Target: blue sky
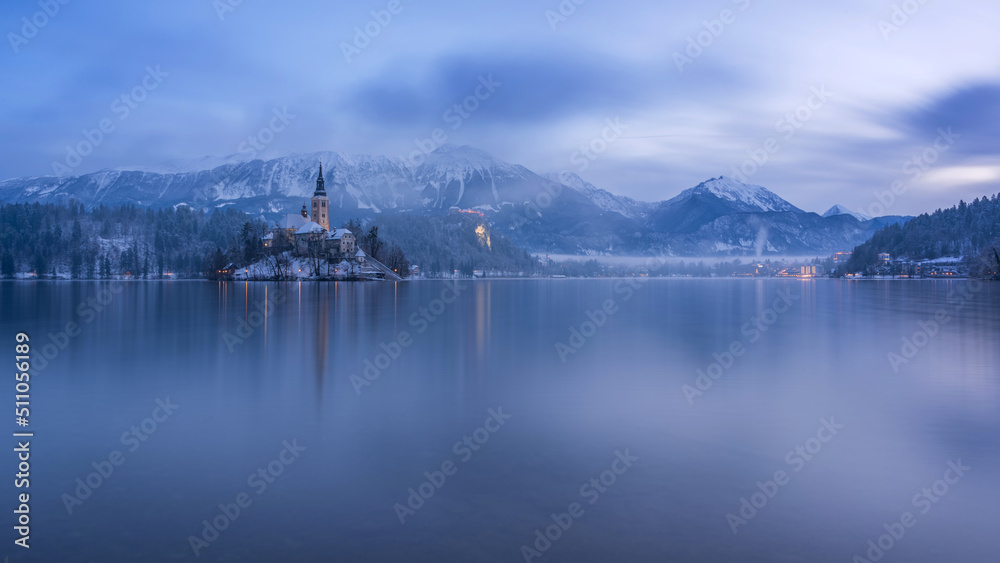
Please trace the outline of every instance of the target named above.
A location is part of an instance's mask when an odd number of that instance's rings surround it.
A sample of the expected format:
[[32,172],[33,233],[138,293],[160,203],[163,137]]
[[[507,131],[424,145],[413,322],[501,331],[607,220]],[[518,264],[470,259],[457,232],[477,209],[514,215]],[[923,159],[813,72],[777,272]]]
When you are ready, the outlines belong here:
[[[280,129],[259,137],[260,157],[321,150],[406,156],[439,128],[453,144],[469,144],[539,172],[573,171],[608,191],[647,200],[665,199],[712,176],[745,174],[747,181],[768,187],[801,208],[822,212],[832,204],[878,212],[876,193],[902,181],[886,214],[919,213],[1000,190],[1000,9],[992,0],[791,2],[724,0],[709,2],[566,0],[488,2],[354,1],[177,0],[169,2],[4,1],[0,13],[7,42],[0,58],[0,121],[3,125],[0,178],[53,174],[53,162],[67,162],[67,151],[104,123],[114,127],[73,170],[74,174],[109,167],[152,167],[172,160],[247,152],[247,139],[278,123]],[[593,149],[583,171],[578,151],[589,144]],[[471,103],[483,79],[495,85]],[[623,132],[608,135],[607,120],[620,122]],[[447,111],[463,101],[475,111]],[[25,26],[24,18],[45,24]]]

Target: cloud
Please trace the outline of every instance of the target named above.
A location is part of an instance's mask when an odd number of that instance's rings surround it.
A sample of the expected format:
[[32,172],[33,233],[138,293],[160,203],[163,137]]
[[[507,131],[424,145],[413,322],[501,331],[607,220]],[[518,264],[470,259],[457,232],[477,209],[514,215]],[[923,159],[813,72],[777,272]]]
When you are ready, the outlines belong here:
[[938,129],[950,127],[962,137],[956,148],[957,152],[973,156],[996,155],[1000,150],[1000,83],[990,82],[981,82],[957,88],[939,97],[924,107],[903,113],[902,122],[912,135],[924,138],[934,138]]
[[607,116],[669,102],[718,97],[719,92],[745,86],[748,78],[730,70],[707,64],[699,71],[683,78],[668,69],[618,59],[598,52],[582,51],[541,51],[517,53],[495,52],[474,56],[447,56],[425,64],[407,59],[393,61],[376,74],[347,92],[339,104],[339,111],[367,121],[393,127],[433,123],[446,110],[474,93],[482,78],[491,78],[499,84],[497,92],[476,116],[475,121],[482,124],[503,123],[516,125],[549,121],[555,122],[581,115]]
[[[13,86],[0,93],[0,122],[5,124],[0,177],[46,174],[68,145],[106,116],[113,99],[140,81],[145,66],[159,64],[172,75],[164,85],[81,166],[81,171],[232,153],[243,139],[262,128],[273,108],[287,106],[297,119],[268,149],[279,153],[326,150],[397,155],[410,151],[435,128],[446,128],[451,143],[470,144],[540,172],[564,170],[573,152],[600,132],[605,119],[620,117],[630,130],[582,175],[590,182],[616,193],[650,199],[669,197],[713,175],[728,174],[747,157],[747,150],[776,134],[774,122],[803,102],[811,87],[824,83],[838,95],[752,178],[804,208],[823,210],[836,203],[858,208],[899,175],[903,162],[935,139],[937,127],[950,127],[963,136],[927,179],[926,190],[898,203],[910,213],[928,205],[949,205],[970,190],[988,188],[982,168],[1000,163],[1000,83],[995,69],[1000,13],[986,0],[959,0],[947,5],[930,3],[887,43],[875,25],[892,8],[854,0],[833,4],[784,4],[724,2],[714,6],[673,0],[632,0],[584,3],[553,32],[543,13],[560,3],[514,0],[504,3],[410,2],[349,65],[339,48],[384,5],[303,0],[295,6],[245,2],[221,21],[208,0],[189,0],[165,4],[110,1],[70,4],[18,54],[0,52],[0,77]],[[683,50],[726,7],[739,15],[680,73],[671,54]],[[475,92],[482,76],[501,84],[459,129],[449,129],[443,113]],[[10,3],[0,5],[0,28],[13,30],[37,5]]]

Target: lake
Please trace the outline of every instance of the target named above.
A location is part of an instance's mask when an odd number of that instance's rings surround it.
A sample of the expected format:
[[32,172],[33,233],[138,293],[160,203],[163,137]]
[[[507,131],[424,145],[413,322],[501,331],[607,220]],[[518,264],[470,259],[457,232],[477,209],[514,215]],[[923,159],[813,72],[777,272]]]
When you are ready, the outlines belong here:
[[[888,281],[674,279],[379,282],[375,283],[1,282],[2,333],[12,358],[18,331],[31,337],[31,550],[8,545],[11,561],[373,561],[533,561],[570,562],[642,561],[841,562],[878,559],[898,562],[995,561],[1000,485],[1000,284],[969,281]],[[9,480],[16,473],[14,453],[1,460]],[[6,506],[17,506],[11,480]]]

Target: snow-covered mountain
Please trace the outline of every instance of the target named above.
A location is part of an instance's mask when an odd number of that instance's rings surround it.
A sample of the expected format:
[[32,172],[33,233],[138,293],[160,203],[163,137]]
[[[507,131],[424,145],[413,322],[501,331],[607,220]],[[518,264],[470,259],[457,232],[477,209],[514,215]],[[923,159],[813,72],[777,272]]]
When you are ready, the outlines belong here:
[[139,170],[105,170],[80,176],[20,178],[0,182],[0,201],[14,203],[76,200],[87,206],[131,204],[154,207],[186,205],[202,209],[229,206],[272,220],[285,213],[296,213],[313,193],[319,164],[323,164],[327,192],[331,202],[331,219],[338,221],[389,213],[441,214],[453,207],[481,210],[495,229],[501,229],[512,241],[529,250],[579,254],[754,254],[848,250],[868,238],[886,220],[865,220],[850,214],[829,214],[825,218],[799,209],[767,189],[725,177],[713,178],[661,203],[648,203],[612,194],[572,174],[540,175],[522,166],[505,162],[473,147],[442,146],[417,165],[393,157],[321,152],[247,161],[235,157],[207,158]]
[[657,232],[691,233],[720,217],[736,213],[755,213],[782,212],[802,213],[804,212],[770,191],[760,186],[747,184],[721,175],[682,192],[677,196],[660,204],[650,215],[646,225]]
[[529,199],[544,189],[545,179],[524,167],[500,161],[483,151],[467,146],[458,147],[445,145],[427,156],[426,161],[413,171],[413,185],[420,193],[424,207],[435,209],[447,209],[454,206],[465,208],[498,211],[504,203],[519,203]]
[[576,174],[568,172],[564,172],[560,174],[545,174],[544,178],[571,188],[584,196],[603,210],[621,215],[630,219],[641,220],[657,206],[653,203],[639,201],[628,197],[615,195],[605,190],[601,189],[586,181]]
[[861,221],[867,221],[873,218],[869,216],[861,213],[851,211],[842,205],[837,204],[833,206],[822,215],[825,218],[840,215],[849,215]]
[[710,195],[722,200],[731,202],[734,207],[743,211],[754,212],[783,212],[787,211],[802,212],[800,210],[772,192],[761,186],[748,184],[739,181],[725,176],[711,179],[683,192],[674,199],[687,198],[702,195]]
[[164,207],[184,204],[200,208],[233,205],[253,214],[293,212],[313,193],[319,162],[325,165],[328,190],[335,193],[340,200],[334,204],[350,209],[385,209],[420,206],[420,196],[412,190],[412,171],[402,161],[385,157],[349,156],[331,152],[322,152],[277,159],[229,163],[206,170],[175,172],[105,170],[76,177],[48,177],[15,179],[0,182],[0,200],[11,202],[53,202],[74,199],[89,207],[130,203],[143,206]]
[[106,170],[75,177],[22,178],[0,182],[0,200],[11,202],[56,201],[74,198],[88,207],[128,203],[160,207],[185,204],[197,207],[215,207],[231,204],[251,213],[265,214],[296,211],[313,192],[319,164],[324,166],[327,190],[333,207],[349,212],[420,211],[453,207],[498,209],[505,203],[520,203],[542,192],[547,181],[524,167],[497,160],[487,153],[473,148],[447,145],[435,151],[418,167],[398,158],[325,152],[289,156],[267,160],[201,159],[187,163],[172,163],[148,170]]

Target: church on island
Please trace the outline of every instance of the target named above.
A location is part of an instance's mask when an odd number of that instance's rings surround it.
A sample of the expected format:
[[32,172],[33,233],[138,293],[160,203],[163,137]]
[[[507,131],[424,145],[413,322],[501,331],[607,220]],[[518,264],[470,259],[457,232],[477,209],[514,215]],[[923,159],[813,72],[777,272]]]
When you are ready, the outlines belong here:
[[266,248],[273,252],[291,251],[292,256],[311,259],[329,263],[346,263],[360,268],[359,272],[399,279],[397,275],[379,262],[370,257],[358,246],[355,234],[345,228],[330,228],[330,209],[323,175],[322,164],[320,164],[316,187],[310,202],[310,210],[304,203],[300,214],[288,214],[266,233],[263,241]]
[[303,257],[316,256],[331,261],[363,261],[367,258],[364,252],[358,248],[355,235],[345,228],[330,228],[329,215],[329,200],[326,193],[321,163],[314,193],[311,199],[311,211],[304,204],[299,215],[291,214],[287,215],[272,229],[265,235],[264,242],[265,247],[278,250],[291,248],[293,255]]

